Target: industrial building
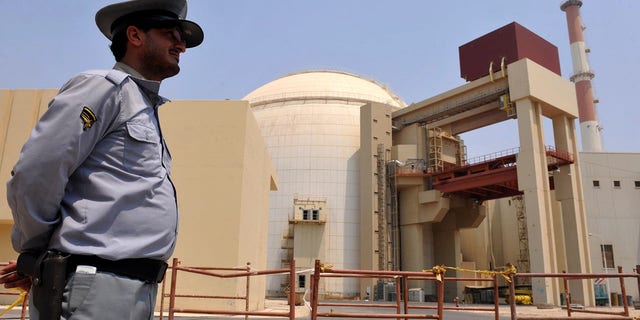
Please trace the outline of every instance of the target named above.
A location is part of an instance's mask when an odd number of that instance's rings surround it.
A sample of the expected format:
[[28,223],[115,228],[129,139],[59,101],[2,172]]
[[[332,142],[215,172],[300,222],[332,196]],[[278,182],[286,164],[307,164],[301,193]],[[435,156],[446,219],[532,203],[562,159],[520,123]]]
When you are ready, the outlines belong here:
[[[174,158],[173,175],[177,186],[181,216],[178,245],[174,255],[189,265],[212,266],[243,266],[249,261],[255,269],[281,269],[293,258],[299,271],[309,270],[317,258],[340,269],[423,270],[441,264],[483,270],[496,270],[510,262],[522,272],[610,272],[619,264],[628,272],[640,263],[640,153],[604,153],[589,81],[592,77],[580,34],[571,34],[575,74],[569,80],[560,75],[556,47],[514,22],[460,47],[461,75],[468,83],[410,105],[379,82],[344,72],[323,70],[301,72],[278,78],[247,94],[242,101],[175,101],[161,108],[162,127]],[[0,90],[0,176],[7,179],[23,142],[57,90]],[[520,146],[478,159],[467,158],[462,134],[503,120],[517,122],[518,131],[504,134],[519,135]],[[385,285],[372,280],[332,280],[323,283],[319,293],[328,298],[387,298]],[[293,285],[283,276],[270,277],[251,284],[251,309],[263,308],[265,296],[282,296],[285,287],[295,285],[303,292],[309,285],[308,273],[301,272]],[[534,303],[561,304],[560,285],[556,280],[536,280],[531,283]],[[8,241],[12,219],[4,199],[0,203],[0,261],[16,258]],[[204,295],[242,291],[242,283],[208,285],[205,290],[198,278],[186,278],[185,283]],[[593,306],[598,288],[588,280],[572,286],[574,301]],[[566,11],[571,32],[578,30],[580,1],[566,1],[561,8]],[[460,283],[446,288],[446,301],[463,295],[464,286],[476,283]],[[554,146],[545,145],[544,117],[552,120]],[[408,284],[428,297],[435,293],[428,283],[418,282]],[[577,131],[581,131],[583,153],[578,150]],[[628,293],[638,300],[638,291],[630,285]],[[612,281],[606,291],[620,291]],[[5,184],[0,184],[0,193],[5,194]]]
[[[312,269],[316,258],[345,268],[356,269],[360,267],[359,254],[359,180],[358,151],[360,147],[360,106],[371,102],[382,103],[393,109],[404,107],[405,103],[382,85],[358,76],[341,72],[318,71],[297,73],[277,79],[258,88],[243,98],[249,102],[260,127],[272,160],[278,171],[279,190],[271,193],[269,217],[268,265],[272,270],[286,267],[291,259],[295,259],[297,269]],[[324,294],[339,297],[360,296],[358,282],[341,279],[326,283]],[[268,279],[268,296],[282,296],[282,289],[289,285],[285,276],[280,279]],[[299,283],[309,283],[304,274],[299,276]]]

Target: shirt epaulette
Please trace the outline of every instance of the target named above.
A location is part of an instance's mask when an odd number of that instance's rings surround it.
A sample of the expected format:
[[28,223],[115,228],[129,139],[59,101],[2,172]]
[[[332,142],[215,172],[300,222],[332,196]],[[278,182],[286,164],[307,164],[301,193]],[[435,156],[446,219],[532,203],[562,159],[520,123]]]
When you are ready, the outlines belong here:
[[83,74],[96,75],[104,77],[111,82],[116,85],[120,84],[130,75],[122,71],[113,69],[97,69],[93,70],[90,70],[82,72]]
[[113,69],[110,69],[105,77],[115,84],[120,84],[130,75],[122,71]]

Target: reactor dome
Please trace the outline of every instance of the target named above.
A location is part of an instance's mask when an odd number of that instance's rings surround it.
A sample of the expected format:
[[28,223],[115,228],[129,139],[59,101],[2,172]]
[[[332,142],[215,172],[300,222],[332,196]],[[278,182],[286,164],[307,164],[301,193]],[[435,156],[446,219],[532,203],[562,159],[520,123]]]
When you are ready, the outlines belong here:
[[405,107],[406,103],[384,86],[373,80],[369,80],[352,74],[336,71],[306,71],[285,76],[264,85],[245,96],[242,100],[248,100],[253,107],[273,102],[287,101],[305,99],[331,99],[350,100],[357,103],[378,102],[397,108]]
[[[296,267],[304,269],[313,268],[313,258],[328,261],[339,269],[359,269],[359,240],[360,227],[359,194],[360,107],[370,102],[382,103],[396,110],[407,105],[382,84],[352,74],[332,71],[307,71],[284,76],[258,88],[243,98],[249,102],[277,172],[279,189],[270,194],[269,231],[267,247],[267,265],[269,269],[285,268],[288,261],[295,259]],[[355,297],[360,295],[358,282],[353,279],[329,279],[322,289],[325,294],[337,297]],[[282,293],[282,288],[289,286],[287,278],[267,277],[267,295],[276,296]],[[311,279],[300,279],[308,275],[299,275],[298,285],[308,285]]]

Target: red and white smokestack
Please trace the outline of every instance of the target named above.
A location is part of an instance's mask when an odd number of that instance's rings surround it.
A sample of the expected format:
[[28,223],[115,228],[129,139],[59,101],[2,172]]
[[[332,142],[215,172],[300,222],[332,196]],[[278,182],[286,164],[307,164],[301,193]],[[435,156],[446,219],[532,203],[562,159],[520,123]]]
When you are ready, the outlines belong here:
[[596,116],[592,85],[591,80],[595,75],[590,69],[589,63],[587,57],[588,50],[585,45],[583,33],[583,27],[580,15],[580,8],[583,2],[579,0],[567,0],[561,6],[561,10],[566,12],[573,65],[573,75],[570,80],[575,83],[579,113],[580,129],[582,140],[582,151],[587,151],[598,152],[603,151],[600,133],[601,129]]

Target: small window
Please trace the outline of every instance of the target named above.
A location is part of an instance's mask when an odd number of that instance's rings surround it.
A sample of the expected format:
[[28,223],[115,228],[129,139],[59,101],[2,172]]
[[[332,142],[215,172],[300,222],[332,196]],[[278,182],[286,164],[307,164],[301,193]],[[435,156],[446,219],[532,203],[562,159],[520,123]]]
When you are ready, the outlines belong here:
[[615,265],[613,253],[613,246],[610,244],[601,244],[601,248],[602,262],[603,268],[605,268],[610,269],[615,267]]
[[319,211],[318,209],[314,209],[313,211],[312,209],[312,220],[319,220]]
[[306,286],[306,276],[304,275],[299,275],[298,278],[298,288],[305,288]]
[[306,209],[304,210],[303,211],[303,220],[309,220],[310,218],[310,210]]
[[600,183],[599,180],[593,180],[593,186],[594,188],[598,188],[600,187]]
[[621,186],[621,184],[619,180],[614,180],[613,183],[613,187],[616,188],[620,188]]
[[640,189],[640,181],[635,181],[634,184],[635,182],[635,187],[636,189]]

